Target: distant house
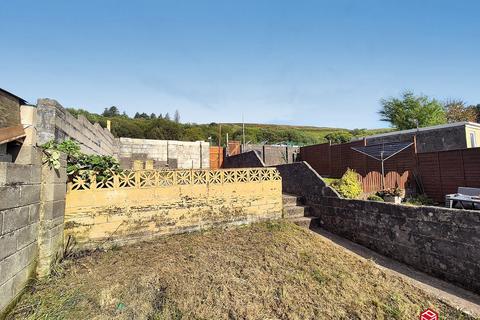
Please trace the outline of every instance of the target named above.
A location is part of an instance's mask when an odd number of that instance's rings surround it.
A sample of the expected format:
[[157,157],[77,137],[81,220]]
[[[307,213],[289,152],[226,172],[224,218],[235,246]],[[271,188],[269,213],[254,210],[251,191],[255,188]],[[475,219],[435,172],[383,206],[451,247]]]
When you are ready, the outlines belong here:
[[24,136],[24,132],[23,127],[21,123],[20,112],[20,106],[26,104],[26,100],[23,99],[5,90],[0,88],[0,145],[15,140]]
[[367,144],[371,145],[394,142],[411,141],[416,135],[416,144],[418,153],[442,151],[480,147],[480,124],[469,122],[458,122],[449,124],[406,130],[392,132],[374,135],[366,137]]

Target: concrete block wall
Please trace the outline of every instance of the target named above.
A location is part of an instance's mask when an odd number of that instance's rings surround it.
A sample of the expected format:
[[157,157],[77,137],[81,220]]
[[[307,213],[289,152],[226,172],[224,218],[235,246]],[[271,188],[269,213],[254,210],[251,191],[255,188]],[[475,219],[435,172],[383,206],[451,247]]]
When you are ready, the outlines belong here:
[[40,197],[40,163],[30,164],[20,164],[1,162],[0,167],[0,317],[12,301],[19,296],[31,277],[35,275],[36,264],[38,256],[38,240]]
[[81,149],[84,153],[90,154],[113,155],[116,151],[116,145],[114,137],[107,129],[103,129],[98,123],[92,125],[83,115],[76,118],[63,108],[56,100],[50,99],[39,99],[37,102],[37,120],[36,124],[37,134],[37,143],[41,145],[53,139],[60,142],[68,138],[73,139],[80,143]]
[[39,277],[47,276],[50,272],[52,264],[58,260],[62,256],[63,244],[63,239],[65,208],[66,186],[67,179],[66,168],[66,157],[61,158],[61,167],[57,170],[51,168],[47,165],[43,165],[41,169],[41,181],[40,196],[39,217],[40,221],[38,237],[39,255],[38,263],[36,271]]
[[366,137],[368,145],[396,142],[408,141],[408,142],[412,141],[413,137],[416,136],[416,146],[418,154],[419,153],[441,151],[462,149],[467,148],[466,132],[465,125],[461,125],[444,128],[422,131],[408,130],[408,132],[400,132],[397,134],[393,133],[389,135]]
[[210,165],[210,160],[209,143],[201,141],[191,142],[185,141],[163,140],[140,139],[126,138],[118,138],[117,143],[118,152],[117,156],[120,162],[122,168],[129,169],[133,169],[133,164],[137,159],[145,162],[152,159],[154,169],[168,168],[191,169],[208,169]]
[[[61,159],[63,166],[58,170],[54,170],[41,163],[41,151],[33,146],[23,146],[22,150],[30,155],[31,163],[27,164],[0,162],[0,318],[21,293],[31,278],[48,275],[51,266],[58,254],[63,248],[63,230],[64,202],[66,190],[66,181],[65,159]],[[23,157],[22,161],[27,163],[27,158]]]
[[241,152],[256,151],[260,157],[267,166],[286,164],[295,162],[300,151],[299,147],[282,146],[272,145],[264,145],[246,144]]

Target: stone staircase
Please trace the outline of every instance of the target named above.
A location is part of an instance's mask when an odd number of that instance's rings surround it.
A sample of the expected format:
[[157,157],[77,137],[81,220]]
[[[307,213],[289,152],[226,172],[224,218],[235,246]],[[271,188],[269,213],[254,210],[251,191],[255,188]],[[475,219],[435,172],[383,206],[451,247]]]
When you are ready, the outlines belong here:
[[302,227],[309,228],[314,227],[318,225],[318,218],[310,216],[310,207],[305,205],[305,202],[303,198],[297,196],[283,193],[283,218],[287,219],[296,224]]

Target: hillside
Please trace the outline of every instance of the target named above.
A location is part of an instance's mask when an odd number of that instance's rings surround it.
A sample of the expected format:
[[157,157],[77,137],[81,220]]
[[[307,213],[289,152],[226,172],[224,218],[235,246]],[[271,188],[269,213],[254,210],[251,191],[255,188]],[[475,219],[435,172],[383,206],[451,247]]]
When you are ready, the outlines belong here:
[[[107,108],[102,116],[85,110],[69,108],[68,111],[74,115],[83,114],[91,123],[98,122],[102,127],[106,127],[107,120],[111,120],[112,126],[112,133],[117,137],[144,138],[149,139],[194,141],[210,139],[213,144],[218,144],[219,124],[215,123],[205,124],[181,123],[153,115],[149,116],[145,113],[137,114],[135,118],[131,118],[124,114],[120,114],[116,108],[110,112]],[[352,129],[305,126],[262,124],[249,123],[245,125],[245,142],[256,143],[305,145],[327,142],[329,139],[336,143],[348,141],[353,138],[389,131],[392,129]],[[223,143],[228,132],[229,140],[241,140],[242,134],[242,125],[238,123],[222,123],[221,128]]]

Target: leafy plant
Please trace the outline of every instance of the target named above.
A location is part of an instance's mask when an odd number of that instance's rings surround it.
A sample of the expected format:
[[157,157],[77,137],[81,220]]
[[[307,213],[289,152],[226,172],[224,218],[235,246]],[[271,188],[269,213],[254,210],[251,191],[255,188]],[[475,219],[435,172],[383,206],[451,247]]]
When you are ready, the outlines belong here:
[[384,199],[381,197],[375,194],[372,194],[368,196],[367,200],[373,201],[384,202]]
[[116,159],[110,156],[90,155],[85,154],[80,151],[80,145],[74,140],[68,139],[60,143],[58,143],[52,140],[42,145],[42,147],[46,156],[46,160],[50,166],[56,169],[60,169],[60,153],[65,153],[67,157],[67,165],[66,170],[68,175],[72,177],[76,175],[80,175],[84,178],[86,178],[93,173],[97,176],[97,181],[101,181],[110,177],[114,173],[120,171],[119,163]]
[[60,158],[60,152],[56,150],[52,150],[48,149],[44,151],[45,155],[44,160],[48,163],[50,167],[56,169],[56,170],[60,169],[61,165]]
[[400,197],[404,197],[405,195],[405,190],[404,190],[397,187],[396,188],[392,188],[381,190],[376,193],[376,195],[384,199],[384,198],[389,196],[392,197],[396,197],[394,196]]
[[346,198],[352,199],[356,199],[362,194],[363,190],[361,183],[359,182],[357,173],[351,169],[347,169],[343,176],[338,180],[332,183],[331,186],[338,191],[339,194]]

